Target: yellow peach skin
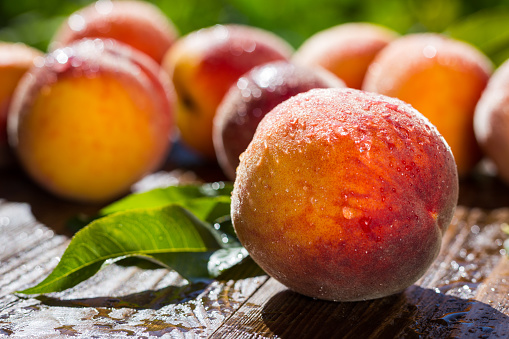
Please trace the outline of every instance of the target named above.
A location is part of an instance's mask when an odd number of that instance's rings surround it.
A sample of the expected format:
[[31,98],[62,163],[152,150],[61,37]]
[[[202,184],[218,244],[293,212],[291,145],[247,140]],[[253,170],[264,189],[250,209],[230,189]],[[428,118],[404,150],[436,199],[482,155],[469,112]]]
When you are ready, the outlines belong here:
[[43,53],[38,50],[21,43],[11,43],[5,42],[0,44],[0,167],[6,166],[14,162],[13,161],[8,145],[6,128],[8,111],[12,96],[18,83],[27,70],[33,66],[33,60],[38,57],[42,57]]
[[362,87],[363,80],[370,64],[378,53],[381,50],[390,42],[399,36],[397,33],[385,27],[370,23],[364,23],[348,23],[335,26],[317,33],[306,40],[296,51],[292,58],[293,63],[309,66],[321,66],[334,74],[343,80],[348,87],[359,89]]
[[[159,67],[144,55],[135,53],[125,45],[114,43],[107,49],[100,40],[85,40],[72,45],[70,50],[57,50],[48,56],[44,66],[34,69],[24,78],[16,95],[9,124],[10,138],[23,166],[35,181],[59,196],[75,200],[96,202],[109,200],[129,190],[130,185],[161,164],[167,154],[172,123],[169,84],[163,81],[162,75],[157,73]],[[126,60],[126,55],[141,57]]]
[[492,71],[491,61],[473,46],[441,35],[428,33],[408,35],[397,40],[390,44],[376,57],[367,74],[363,89],[398,98],[409,103],[428,118],[434,124],[450,145],[455,158],[460,176],[466,176],[481,158],[481,153],[475,138],[473,127],[473,118],[475,107],[487,83]]

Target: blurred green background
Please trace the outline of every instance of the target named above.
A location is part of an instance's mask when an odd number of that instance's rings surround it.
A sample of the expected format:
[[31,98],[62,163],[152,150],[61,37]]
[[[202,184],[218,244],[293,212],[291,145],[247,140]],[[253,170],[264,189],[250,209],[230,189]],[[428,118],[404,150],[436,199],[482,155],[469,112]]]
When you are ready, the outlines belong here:
[[[509,0],[383,0],[213,0],[149,0],[160,8],[174,23],[182,34],[219,23],[238,23],[251,25],[270,30],[281,36],[295,47],[299,46],[306,38],[323,29],[346,22],[365,21],[381,24],[393,29],[402,34],[428,31],[445,33],[453,37],[472,43],[484,52],[498,65],[509,57]],[[92,2],[91,0],[0,0],[0,41],[20,41],[45,51],[53,34],[62,21],[72,12]]]

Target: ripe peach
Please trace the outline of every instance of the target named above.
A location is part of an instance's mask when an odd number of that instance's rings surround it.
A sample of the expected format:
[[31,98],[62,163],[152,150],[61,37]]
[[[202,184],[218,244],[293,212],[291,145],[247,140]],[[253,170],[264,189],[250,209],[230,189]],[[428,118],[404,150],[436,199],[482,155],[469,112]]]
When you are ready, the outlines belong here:
[[286,61],[277,61],[256,67],[241,77],[230,89],[223,99],[216,113],[213,130],[213,139],[218,161],[225,174],[231,179],[235,179],[235,171],[239,163],[239,156],[246,149],[252,138],[261,119],[278,104],[297,94],[314,88],[345,87],[345,83],[332,74],[320,68],[312,68],[295,65]]
[[498,68],[490,79],[486,88],[478,102],[474,116],[474,129],[476,137],[485,154],[495,163],[499,177],[509,184],[509,102],[509,59]]
[[300,46],[292,57],[292,61],[298,64],[306,65],[321,66],[335,74],[345,82],[348,87],[359,89],[362,87],[363,80],[370,64],[378,52],[399,35],[395,32],[382,26],[369,23],[348,23],[335,26],[317,33],[309,38]]
[[442,235],[451,221],[458,198],[458,178],[453,156],[445,141],[432,124],[411,106],[397,99],[353,89],[315,89],[297,95],[280,104],[263,118],[251,143],[241,157],[232,197],[232,220],[239,239],[253,258],[267,273],[293,290],[308,296],[327,300],[350,301],[378,298],[399,292],[416,281],[429,267],[439,252]]
[[15,149],[21,163],[30,176],[39,184],[59,196],[86,202],[99,202],[109,200],[128,191],[131,185],[159,165],[165,158],[170,145],[170,136],[172,125],[172,88],[159,65],[146,55],[124,44],[113,40],[84,39],[49,54],[23,77],[14,95],[8,122],[9,141]]
[[254,67],[272,61],[288,59],[292,51],[291,47],[283,40],[270,32],[252,27],[237,25],[216,25],[192,33],[178,40],[168,53],[163,62],[163,66],[170,75],[176,90],[178,103],[177,108],[177,123],[184,143],[208,158],[215,158],[212,136],[213,120],[217,107],[228,90],[242,75]]
[[366,76],[363,89],[398,98],[409,103],[428,118],[437,128],[447,141],[451,148],[455,158],[460,176],[466,176],[480,159],[481,153],[475,138],[473,127],[473,118],[475,107],[486,85],[492,70],[492,62],[472,45],[437,34],[411,34],[396,40],[387,46],[375,59]]
[[12,156],[8,145],[6,128],[8,111],[12,95],[19,81],[23,75],[33,64],[34,59],[42,56],[42,52],[35,49],[24,44],[4,42],[0,44],[0,167],[7,166],[13,162]]
[[154,5],[148,2],[135,0],[123,1],[99,0],[70,15],[58,30],[49,46],[53,49],[60,48],[74,41],[84,38],[112,38],[127,44],[147,54],[157,62],[161,63],[165,53],[178,37],[178,33],[172,22]]

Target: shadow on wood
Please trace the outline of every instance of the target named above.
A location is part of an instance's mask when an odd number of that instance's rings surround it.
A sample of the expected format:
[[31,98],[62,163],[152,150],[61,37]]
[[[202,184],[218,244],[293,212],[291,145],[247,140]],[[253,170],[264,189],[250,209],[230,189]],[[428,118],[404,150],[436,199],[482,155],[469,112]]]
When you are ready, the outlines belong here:
[[182,286],[170,286],[157,290],[150,290],[119,297],[97,297],[77,299],[62,299],[43,295],[36,297],[43,305],[57,307],[70,307],[117,308],[146,309],[156,310],[170,304],[177,304],[184,303],[190,300],[194,300],[204,291],[211,281],[204,281]]
[[311,299],[288,290],[282,291],[272,297],[264,306],[262,312],[263,321],[273,334],[279,338],[412,338],[433,337],[437,338],[450,337],[509,337],[509,317],[486,304],[475,300],[468,300],[437,293],[433,290],[413,285],[402,293],[384,298],[359,302],[331,302]]

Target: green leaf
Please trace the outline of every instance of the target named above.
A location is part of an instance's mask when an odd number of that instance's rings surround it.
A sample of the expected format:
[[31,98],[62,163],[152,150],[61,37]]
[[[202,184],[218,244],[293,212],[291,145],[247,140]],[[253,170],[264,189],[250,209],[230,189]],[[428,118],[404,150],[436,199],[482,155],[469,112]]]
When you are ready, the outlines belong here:
[[168,206],[146,209],[136,209],[115,213],[92,222],[89,226],[76,233],[57,266],[50,275],[36,286],[19,292],[26,294],[34,294],[55,292],[64,290],[74,286],[96,273],[107,260],[117,259],[132,256],[143,256],[157,260],[170,267],[175,269],[184,277],[189,276],[193,277],[205,273],[196,269],[196,265],[184,264],[190,257],[184,253],[203,253],[203,262],[208,264],[207,254],[224,247],[221,236],[213,232],[210,225],[201,221],[190,212],[181,206],[174,204]]
[[226,196],[230,198],[233,187],[231,183],[220,182],[204,184],[200,186],[193,185],[179,186],[172,186],[164,188],[158,188],[145,192],[132,194],[105,207],[100,212],[101,216],[121,211],[132,209],[159,207],[174,203],[181,203],[199,198]]
[[492,8],[479,11],[463,19],[448,27],[445,32],[454,38],[462,40],[470,43],[477,47],[492,59],[496,65],[499,65],[509,57],[509,30],[507,30],[507,23],[509,20],[509,10],[496,8]]
[[217,277],[224,272],[244,260],[248,255],[247,250],[239,246],[200,253],[164,253],[152,255],[155,260],[179,272],[185,271],[187,280],[195,281],[206,278],[213,278]]
[[113,213],[134,209],[141,209],[161,207],[171,204],[178,204],[190,210],[200,220],[210,223],[215,223],[217,219],[225,216],[229,216],[230,210],[230,198],[233,187],[232,183],[220,182],[203,184],[199,186],[193,185],[172,186],[164,188],[158,188],[145,192],[132,194],[105,207],[99,211],[99,215],[92,216],[80,215],[75,216],[66,222],[67,228],[75,232],[97,219]]

